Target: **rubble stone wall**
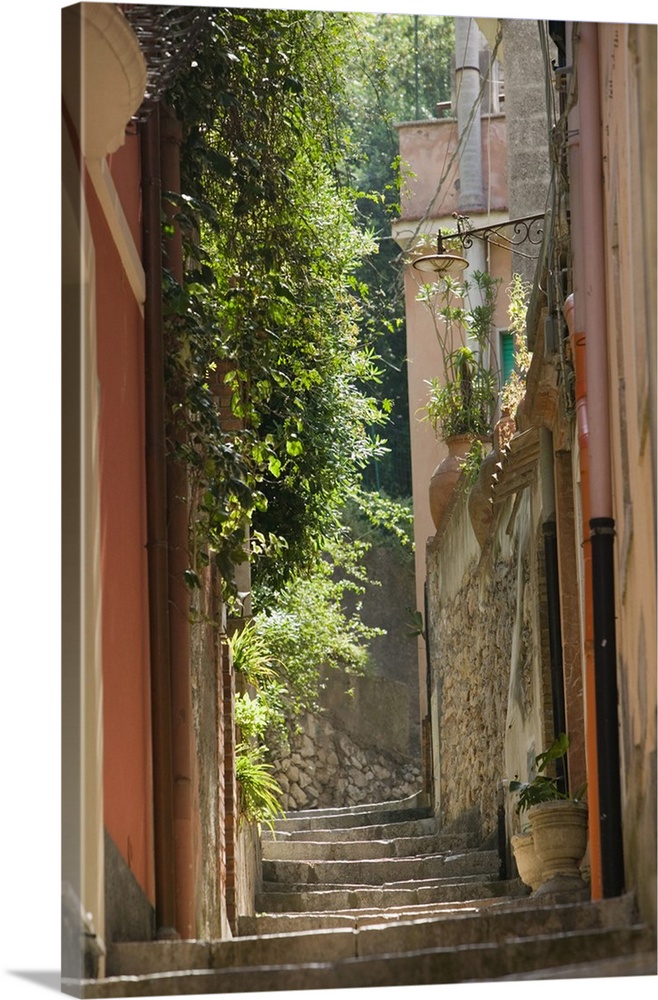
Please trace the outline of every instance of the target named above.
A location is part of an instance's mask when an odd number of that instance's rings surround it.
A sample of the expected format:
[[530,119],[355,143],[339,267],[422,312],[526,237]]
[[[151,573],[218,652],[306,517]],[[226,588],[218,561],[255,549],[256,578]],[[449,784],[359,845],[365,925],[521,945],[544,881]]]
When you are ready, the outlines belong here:
[[[409,637],[409,610],[416,604],[413,554],[397,546],[374,544],[363,560],[372,583],[358,597],[362,618],[367,625],[385,629],[387,633],[370,640],[371,674],[361,677],[347,675],[336,670],[325,670],[322,676],[321,713],[306,715],[301,721],[302,732],[291,740],[290,754],[275,762],[275,776],[283,788],[283,808],[287,811],[303,808],[328,808],[404,798],[421,790],[417,642]],[[348,596],[345,604],[352,611]]]
[[[483,839],[494,834],[497,821],[497,792],[500,781],[509,776],[511,744],[525,757],[529,731],[534,731],[543,703],[539,602],[532,490],[526,490],[513,516],[510,503],[499,512],[490,547],[483,555],[473,533],[465,500],[458,497],[441,532],[428,545],[428,621],[431,667],[431,695],[435,809],[443,827],[457,824],[467,815],[475,822]],[[511,764],[521,771],[521,760]]]
[[284,792],[282,803],[284,810],[340,807],[369,802],[388,801],[406,797],[420,790],[420,767],[414,741],[410,737],[410,713],[416,710],[415,704],[410,705],[409,691],[405,684],[381,676],[349,677],[335,671],[325,673],[325,688],[321,697],[322,713],[305,715],[301,722],[302,732],[292,738],[289,755],[275,763],[275,775]]

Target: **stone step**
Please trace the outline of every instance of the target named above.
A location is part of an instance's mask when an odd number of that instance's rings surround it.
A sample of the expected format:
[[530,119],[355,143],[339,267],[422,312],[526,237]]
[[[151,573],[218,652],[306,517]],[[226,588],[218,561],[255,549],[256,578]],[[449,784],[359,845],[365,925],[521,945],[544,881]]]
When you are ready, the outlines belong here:
[[[482,908],[508,906],[523,903],[524,897],[494,897],[485,900],[445,901],[436,903],[408,905],[383,910],[379,908],[365,908],[341,910],[330,912],[299,912],[263,913],[239,916],[239,936],[266,934],[289,933],[305,930],[329,929],[335,927],[358,927],[431,917],[442,914],[450,915],[481,912]],[[524,891],[519,885],[519,892]]]
[[405,857],[463,851],[472,846],[465,834],[435,834],[430,836],[406,837],[395,839],[331,841],[319,840],[265,840],[262,845],[263,861],[348,861]]
[[397,839],[436,835],[436,819],[432,816],[426,818],[387,823],[378,823],[362,826],[358,825],[351,827],[309,827],[305,829],[285,829],[280,827],[275,830],[263,829],[261,835],[263,844],[270,842],[302,842],[306,841],[323,842],[338,842]]
[[266,891],[256,895],[256,911],[260,913],[301,912],[316,912],[370,908],[397,908],[404,906],[473,899],[483,899],[502,896],[527,895],[527,889],[520,881],[472,880],[462,878],[457,881],[449,880],[439,880],[427,886],[417,883],[407,887],[344,887],[333,889],[324,889],[286,892]]
[[[297,931],[336,927],[360,927],[414,920],[420,920],[441,916],[446,917],[476,915],[484,911],[500,913],[529,908],[533,911],[545,910],[565,905],[590,905],[588,901],[577,901],[567,896],[556,900],[553,896],[529,899],[529,890],[517,879],[510,887],[509,895],[460,900],[454,899],[431,903],[413,904],[385,908],[364,907],[326,912],[322,911],[263,913],[239,917],[239,935],[251,936],[261,934],[288,933]],[[622,923],[629,926],[632,921],[628,916]]]
[[373,889],[398,890],[406,890],[438,888],[457,884],[461,885],[480,884],[496,880],[496,875],[492,873],[486,873],[475,875],[464,875],[457,878],[429,878],[421,880],[415,879],[404,881],[387,882],[376,886],[360,883],[325,883],[314,885],[304,884],[263,882],[261,897],[264,901],[269,895],[293,894],[297,893],[318,894],[332,891],[337,892],[344,890],[356,891]]
[[207,942],[158,942],[113,945],[108,956],[108,974],[114,976],[139,976],[168,971],[183,971],[187,969],[213,969],[241,966],[273,965],[336,961],[348,958],[506,941],[510,936],[529,937],[545,934],[609,928],[630,925],[633,910],[625,899],[592,904],[577,904],[546,908],[545,912],[525,902],[523,907],[502,909],[491,907],[477,914],[465,913],[369,925],[354,917],[343,917],[343,928],[306,930],[288,934],[274,933]]
[[427,807],[427,793],[417,792],[405,798],[374,803],[365,803],[348,806],[317,808],[295,810],[288,813],[286,818],[300,818],[315,817],[323,815],[332,816],[358,815],[374,811],[378,812],[397,811]]
[[482,982],[544,970],[552,977],[552,970],[565,966],[651,953],[655,947],[654,937],[646,928],[636,927],[571,931],[557,936],[552,934],[521,938],[517,936],[503,942],[442,947],[392,954],[345,958],[337,961],[279,965],[240,966],[220,969],[195,969],[178,972],[160,972],[152,975],[111,977],[104,980],[78,982],[62,980],[62,990],[84,998],[191,995],[239,992],[380,987]]
[[497,978],[494,982],[521,981],[555,979],[593,979],[609,977],[617,978],[638,976],[645,977],[657,975],[658,963],[658,952],[654,949],[640,952],[629,955],[615,956],[588,962],[579,962],[558,968],[537,970],[530,972],[509,975]]
[[288,816],[274,821],[274,833],[327,829],[349,829],[362,826],[384,825],[393,823],[410,822],[423,819],[435,819],[432,810],[428,807],[409,807],[386,809],[370,808],[360,813],[344,812],[339,813],[334,811],[328,813],[312,810],[303,815],[292,813]]
[[281,883],[298,886],[348,885],[379,886],[386,884],[473,875],[494,874],[498,871],[499,859],[496,851],[473,851],[464,853],[447,853],[389,859],[346,860],[332,861],[263,861],[263,882],[274,884]]

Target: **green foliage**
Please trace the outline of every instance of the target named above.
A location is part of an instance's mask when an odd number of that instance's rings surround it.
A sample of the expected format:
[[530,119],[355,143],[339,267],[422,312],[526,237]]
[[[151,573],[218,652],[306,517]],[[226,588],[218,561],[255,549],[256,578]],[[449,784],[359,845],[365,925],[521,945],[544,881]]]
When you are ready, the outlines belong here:
[[[186,127],[182,148],[182,198],[173,199],[190,266],[183,289],[171,281],[167,290],[169,382],[180,387],[177,413],[188,429],[187,442],[179,448],[190,469],[197,503],[195,522],[199,553],[212,544],[224,577],[230,577],[230,565],[242,559],[247,524],[251,526],[253,578],[275,588],[311,566],[340,525],[340,511],[346,497],[356,495],[365,465],[385,448],[375,429],[386,420],[389,403],[373,394],[382,372],[376,356],[360,335],[366,291],[355,275],[362,258],[374,250],[372,236],[354,224],[352,196],[340,185],[349,138],[341,112],[347,95],[342,71],[348,18],[333,13],[222,9],[210,17],[208,37],[189,72],[178,81],[167,97]],[[233,368],[219,380],[229,387],[233,414],[245,422],[245,430],[232,431],[217,417],[217,364],[229,360]]]
[[399,216],[400,189],[405,169],[399,158],[397,122],[436,117],[436,103],[450,98],[451,59],[454,47],[453,18],[443,16],[357,13],[349,16],[351,43],[345,49],[345,70],[351,84],[342,113],[353,138],[346,152],[346,175],[356,194],[357,221],[363,229],[372,233],[377,241],[376,252],[367,255],[355,273],[359,283],[368,287],[361,323],[362,334],[380,355],[382,372],[378,399],[390,399],[393,405],[385,435],[391,449],[368,464],[364,479],[371,489],[383,489],[390,497],[403,498],[411,492],[411,478],[404,294],[399,248],[390,235],[392,220]]
[[477,480],[478,474],[486,453],[484,444],[479,438],[475,438],[472,442],[468,452],[464,458],[460,460],[460,464],[463,474],[461,482],[461,488],[467,492],[470,490]]
[[320,690],[320,668],[324,666],[354,673],[364,673],[368,668],[368,641],[376,635],[382,634],[380,630],[366,626],[360,618],[360,603],[351,614],[345,610],[344,598],[347,593],[362,593],[366,575],[359,561],[366,546],[352,539],[349,543],[335,543],[308,574],[289,582],[276,592],[266,591],[261,587],[255,594],[260,608],[254,619],[254,627],[269,649],[272,657],[280,666],[278,672],[280,684],[268,687],[268,696],[279,711],[292,721],[306,711],[317,710]]
[[408,618],[407,627],[407,634],[410,639],[421,637],[426,641],[426,630],[424,624],[422,613],[416,609],[409,607],[406,609]]
[[361,619],[359,598],[364,589],[366,574],[361,562],[368,543],[350,536],[332,546],[317,563],[312,572],[297,577],[275,592],[261,585],[254,594],[258,609],[254,618],[230,640],[235,671],[249,685],[246,691],[236,696],[235,719],[244,742],[265,747],[274,752],[285,752],[288,736],[297,729],[299,717],[307,711],[319,711],[322,667],[328,667],[358,674],[368,670],[368,641],[383,631],[365,625]]
[[525,392],[527,375],[532,357],[527,345],[526,332],[526,317],[531,286],[522,279],[521,275],[515,273],[507,290],[509,299],[508,313],[509,319],[509,328],[514,338],[514,368],[500,394],[501,410],[513,415]]
[[461,347],[446,357],[445,380],[438,377],[429,380],[430,394],[426,409],[427,418],[435,431],[445,439],[459,434],[486,435],[491,433],[493,416],[497,400],[497,383],[496,374],[480,363],[476,354],[468,347]]
[[535,757],[534,765],[535,777],[525,783],[514,779],[509,782],[509,791],[519,795],[516,810],[520,813],[542,802],[572,799],[579,802],[587,789],[585,784],[572,796],[559,791],[556,778],[545,774],[545,770],[556,760],[563,757],[568,750],[569,742],[566,733],[561,733],[546,750]]
[[238,800],[240,821],[263,823],[272,829],[276,818],[283,814],[280,803],[282,791],[280,786],[272,774],[272,765],[266,761],[266,750],[264,746],[241,743],[236,748],[235,764],[238,792]]
[[363,490],[346,504],[343,514],[343,522],[351,536],[370,546],[375,545],[382,547],[398,547],[411,554],[414,548],[413,535],[413,511],[411,498],[403,499],[393,499],[380,492],[376,493]]
[[249,620],[231,636],[229,642],[234,670],[243,677],[246,683],[258,688],[262,683],[273,679],[276,675],[276,663],[269,648],[255,627],[253,620]]
[[459,434],[487,435],[491,433],[493,418],[498,399],[498,372],[490,359],[494,357],[491,341],[492,326],[500,281],[488,273],[475,270],[471,280],[459,282],[447,274],[422,287],[416,299],[424,303],[432,318],[443,362],[443,374],[428,381],[430,392],[425,414],[435,431],[446,438]]

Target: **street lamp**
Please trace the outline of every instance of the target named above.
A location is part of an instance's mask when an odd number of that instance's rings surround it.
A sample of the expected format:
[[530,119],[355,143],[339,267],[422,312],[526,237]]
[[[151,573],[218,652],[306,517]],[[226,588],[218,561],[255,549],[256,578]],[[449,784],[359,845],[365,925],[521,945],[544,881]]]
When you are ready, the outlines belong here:
[[414,268],[423,272],[430,272],[438,275],[457,274],[469,266],[468,260],[460,255],[446,250],[440,230],[437,239],[437,253],[429,254],[415,258],[412,262]]

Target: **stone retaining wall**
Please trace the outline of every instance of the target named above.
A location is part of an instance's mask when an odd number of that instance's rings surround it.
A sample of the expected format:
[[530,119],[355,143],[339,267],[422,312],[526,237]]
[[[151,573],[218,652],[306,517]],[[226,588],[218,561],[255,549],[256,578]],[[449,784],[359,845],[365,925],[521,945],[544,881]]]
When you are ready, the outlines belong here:
[[[407,797],[420,789],[420,768],[414,742],[410,738],[410,719],[416,705],[410,705],[408,686],[384,677],[349,677],[336,671],[325,673],[325,687],[321,699],[323,714],[308,714],[301,720],[302,732],[292,738],[289,756],[275,763],[275,775],[283,790],[283,807],[287,812],[296,809],[342,807],[368,802],[387,801]],[[353,694],[345,693],[350,686]]]
[[[542,635],[536,537],[539,498],[533,489],[527,489],[512,517],[511,502],[499,513],[489,549],[483,555],[472,531],[465,498],[457,496],[441,532],[428,544],[427,556],[432,729],[435,805],[442,826],[450,826],[465,816],[477,815],[480,835],[485,838],[495,832],[497,820],[497,792],[500,781],[524,767],[529,732],[537,728],[543,715],[545,695],[542,682]],[[518,760],[510,761],[510,745],[519,747]]]
[[[370,644],[372,673],[363,677],[350,676],[335,670],[325,670],[322,677],[321,713],[307,715],[301,721],[302,732],[292,740],[289,755],[275,763],[275,774],[284,791],[283,806],[286,811],[304,808],[328,808],[404,798],[419,791],[421,787],[417,643],[409,637],[409,608],[416,607],[413,555],[394,544],[372,546],[364,560],[370,579],[379,582],[367,586],[364,594],[357,596],[365,624],[386,629],[386,635],[375,637]],[[353,610],[357,597],[346,599],[347,610]]]

